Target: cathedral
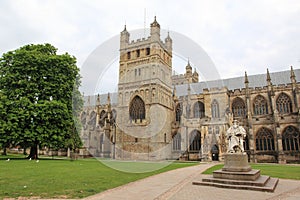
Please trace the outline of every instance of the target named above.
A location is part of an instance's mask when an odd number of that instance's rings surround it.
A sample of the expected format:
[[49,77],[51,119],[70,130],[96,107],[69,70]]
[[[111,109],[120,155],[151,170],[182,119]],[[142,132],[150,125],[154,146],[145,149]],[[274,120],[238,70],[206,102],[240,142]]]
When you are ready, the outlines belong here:
[[226,132],[234,120],[238,120],[240,126],[243,126],[246,131],[246,137],[244,141],[244,148],[250,162],[266,162],[287,163],[300,162],[300,83],[295,79],[300,77],[300,70],[291,68],[285,71],[270,73],[267,68],[266,73],[248,76],[246,72],[239,77],[201,82],[198,73],[193,69],[189,61],[186,66],[184,75],[172,75],[172,39],[169,34],[162,41],[160,33],[160,25],[155,18],[150,27],[150,37],[130,42],[130,34],[125,27],[120,34],[120,46],[118,92],[84,97],[84,108],[80,116],[82,124],[81,136],[86,150],[81,150],[81,156],[90,154],[97,157],[101,157],[124,160],[198,160],[208,161],[215,160],[223,160],[223,154],[227,152],[228,147]]

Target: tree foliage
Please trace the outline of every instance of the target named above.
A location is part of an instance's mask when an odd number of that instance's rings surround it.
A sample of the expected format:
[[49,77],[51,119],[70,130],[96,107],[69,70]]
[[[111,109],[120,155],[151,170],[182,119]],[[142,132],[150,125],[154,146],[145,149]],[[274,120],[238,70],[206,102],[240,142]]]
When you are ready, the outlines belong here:
[[40,44],[36,45],[26,45],[16,50],[5,53],[0,60],[0,86],[1,110],[1,123],[0,131],[1,137],[0,142],[3,147],[9,145],[20,145],[26,147],[46,146],[54,149],[70,147],[75,148],[81,145],[79,137],[76,130],[77,122],[77,118],[73,120],[73,116],[78,116],[82,106],[82,97],[78,90],[80,83],[79,69],[76,65],[76,58],[67,54],[58,55],[56,48],[49,44]]

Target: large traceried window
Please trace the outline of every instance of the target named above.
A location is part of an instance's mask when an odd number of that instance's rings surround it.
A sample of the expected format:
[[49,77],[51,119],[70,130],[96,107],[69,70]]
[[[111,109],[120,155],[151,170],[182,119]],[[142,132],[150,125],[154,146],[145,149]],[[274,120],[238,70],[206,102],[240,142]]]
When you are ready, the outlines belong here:
[[205,115],[205,108],[203,103],[199,101],[198,101],[194,104],[194,108],[193,110],[194,114],[194,118],[203,118]]
[[141,123],[144,118],[145,120],[145,106],[144,102],[139,96],[135,96],[131,102],[130,105],[129,112],[130,116],[130,120],[136,122],[139,120]]
[[90,115],[89,121],[88,124],[93,127],[96,126],[96,112],[92,111]]
[[82,111],[81,117],[81,121],[82,125],[85,125],[86,123],[86,119],[87,115],[85,111],[83,113]]
[[255,97],[253,105],[254,115],[263,115],[268,114],[268,105],[266,99],[261,95],[259,95]]
[[219,118],[220,117],[219,110],[219,105],[216,99],[215,98],[212,102],[211,106],[212,118]]
[[178,133],[177,134],[173,136],[173,141],[172,145],[173,143],[172,147],[173,151],[180,151],[181,149],[181,135],[182,134]]
[[100,113],[99,125],[102,127],[105,125],[105,119],[107,118],[107,114],[103,109]]
[[246,115],[246,109],[245,104],[243,100],[240,98],[238,97],[234,99],[232,103],[232,112],[234,117],[245,117]]
[[300,140],[300,135],[299,131],[296,127],[292,126],[287,126],[283,132],[282,137],[282,142],[283,150],[286,151],[299,151],[300,147],[300,143],[299,138]]
[[275,150],[274,137],[272,131],[264,127],[260,129],[259,129],[256,135],[256,150],[259,151],[273,151]]
[[276,101],[276,105],[278,112],[282,114],[287,113],[291,113],[292,111],[292,105],[291,100],[287,94],[283,93],[281,93],[278,97]]
[[180,122],[181,120],[182,110],[182,106],[179,102],[179,104],[177,104],[176,109],[176,122]]
[[190,135],[189,141],[190,147],[190,152],[199,152],[201,149],[201,133],[197,130],[195,130],[191,132]]

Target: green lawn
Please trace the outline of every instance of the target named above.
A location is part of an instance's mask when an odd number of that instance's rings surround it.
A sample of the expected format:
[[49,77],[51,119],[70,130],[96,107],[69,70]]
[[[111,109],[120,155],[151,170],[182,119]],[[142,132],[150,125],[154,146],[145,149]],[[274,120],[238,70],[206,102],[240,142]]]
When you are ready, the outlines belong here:
[[[59,159],[52,160],[50,159],[43,159],[38,162],[20,159],[10,159],[10,161],[6,161],[6,157],[1,156],[2,160],[0,160],[0,199],[7,197],[11,197],[15,198],[20,196],[27,197],[54,198],[82,198],[112,188],[152,175],[178,168],[195,165],[198,163],[184,163],[174,162],[166,167],[153,172],[143,173],[128,173],[115,170],[104,165],[95,159],[82,159],[74,161]],[[151,163],[147,163],[131,162],[126,162],[126,165],[138,168],[151,165]]]
[[[272,164],[250,164],[253,169],[260,169],[262,175],[267,175],[273,177],[281,178],[286,179],[291,179],[300,180],[300,165],[290,165]],[[212,167],[203,172],[203,174],[212,174],[213,171],[219,169],[223,168],[223,164],[219,164]]]

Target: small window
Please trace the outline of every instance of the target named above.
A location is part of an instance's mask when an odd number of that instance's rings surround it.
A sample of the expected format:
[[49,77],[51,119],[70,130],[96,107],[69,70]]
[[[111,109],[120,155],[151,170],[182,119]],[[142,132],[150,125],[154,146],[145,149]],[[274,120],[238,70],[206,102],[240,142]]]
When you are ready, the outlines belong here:
[[138,141],[138,138],[135,138],[135,143],[139,142]]
[[141,74],[141,69],[139,67],[138,71],[139,77]]
[[135,52],[137,53],[137,57],[140,57],[140,50],[139,49]]
[[131,57],[131,53],[129,52],[127,52],[127,59],[130,59]]
[[150,48],[146,48],[146,55],[150,55]]

